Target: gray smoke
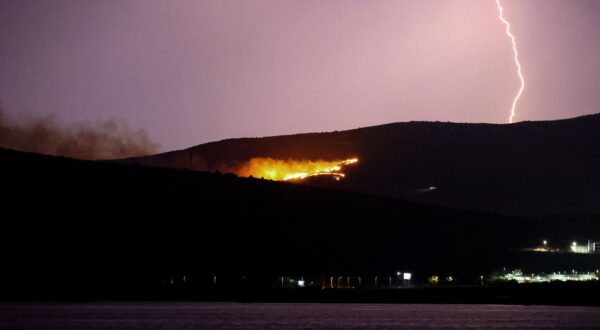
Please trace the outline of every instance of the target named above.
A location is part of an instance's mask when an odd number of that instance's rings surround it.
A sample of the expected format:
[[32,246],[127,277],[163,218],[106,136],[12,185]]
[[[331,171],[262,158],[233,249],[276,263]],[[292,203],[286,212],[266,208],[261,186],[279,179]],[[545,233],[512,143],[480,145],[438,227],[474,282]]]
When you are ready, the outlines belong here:
[[67,126],[63,126],[58,123],[55,115],[42,118],[23,120],[17,120],[9,117],[0,107],[0,147],[24,151],[81,159],[95,160],[102,159],[115,159],[146,155],[156,153],[161,146],[151,141],[144,130],[133,130],[124,122],[113,119],[100,123],[80,122]]

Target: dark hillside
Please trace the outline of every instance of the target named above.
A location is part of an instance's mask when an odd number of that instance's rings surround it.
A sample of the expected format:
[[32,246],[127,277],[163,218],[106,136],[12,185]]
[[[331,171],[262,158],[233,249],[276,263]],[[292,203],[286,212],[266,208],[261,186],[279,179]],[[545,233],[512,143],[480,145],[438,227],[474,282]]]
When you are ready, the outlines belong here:
[[[407,202],[389,198],[254,179],[208,173],[72,160],[0,149],[3,212],[0,249],[1,264],[0,293],[29,291],[39,295],[49,291],[56,293],[145,290],[162,286],[171,276],[187,274],[206,284],[216,275],[236,283],[242,279],[254,285],[271,285],[272,281],[283,274],[320,277],[335,274],[386,274],[401,269],[413,271],[421,281],[432,272],[451,273],[466,281],[475,279],[479,273],[501,266],[518,266],[520,261],[511,257],[512,249],[535,244],[543,238],[566,246],[571,239],[600,238],[600,217],[591,215],[532,218],[515,218]],[[568,256],[563,260],[546,260],[542,267],[582,265],[589,268],[597,266],[598,258],[594,256]]]
[[[226,171],[231,166],[255,157],[268,157],[280,159],[321,159],[330,160],[357,156],[361,159],[358,165],[349,169],[348,177],[343,182],[306,180],[306,184],[345,189],[462,208],[483,210],[501,213],[523,215],[581,212],[600,212],[600,114],[571,119],[541,122],[524,122],[510,125],[421,122],[398,123],[338,132],[227,140],[201,145],[184,150],[122,161],[135,164],[207,171]],[[433,191],[426,191],[429,186],[438,187]]]

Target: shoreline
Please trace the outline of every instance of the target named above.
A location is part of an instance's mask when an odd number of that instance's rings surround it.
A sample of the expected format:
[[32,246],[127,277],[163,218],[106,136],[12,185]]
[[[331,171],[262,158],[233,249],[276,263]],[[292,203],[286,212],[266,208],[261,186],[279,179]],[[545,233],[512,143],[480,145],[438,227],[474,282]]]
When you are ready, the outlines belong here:
[[518,284],[509,284],[481,286],[416,287],[404,288],[352,289],[291,288],[267,289],[213,290],[198,289],[162,290],[146,290],[123,292],[98,292],[88,291],[48,294],[36,294],[32,292],[26,295],[9,295],[3,294],[0,298],[0,303],[59,302],[77,303],[92,302],[141,302],[145,301],[162,302],[206,302],[273,303],[349,303],[382,304],[460,304],[535,305],[562,306],[600,306],[600,284],[595,282],[585,283],[568,283]]

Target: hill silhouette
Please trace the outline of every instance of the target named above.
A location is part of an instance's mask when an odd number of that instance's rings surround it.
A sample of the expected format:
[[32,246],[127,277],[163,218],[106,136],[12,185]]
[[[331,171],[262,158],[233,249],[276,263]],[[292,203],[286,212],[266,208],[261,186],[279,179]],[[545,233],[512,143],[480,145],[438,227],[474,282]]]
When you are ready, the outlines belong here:
[[596,269],[599,265],[597,255],[548,255],[534,260],[515,251],[547,239],[554,244],[567,246],[572,239],[600,238],[600,219],[598,215],[567,215],[547,217],[512,217],[402,201],[397,199],[344,191],[210,173],[75,160],[0,149],[0,160],[3,165],[0,178],[4,192],[0,255],[3,270],[0,275],[0,291],[4,297],[42,296],[65,297],[79,294],[88,298],[108,292],[125,292],[134,297],[142,297],[144,292],[160,290],[174,277],[181,281],[184,275],[198,287],[212,285],[214,275],[229,285],[270,286],[280,276],[380,275],[393,273],[397,270],[411,270],[420,282],[431,274],[452,274],[466,283],[478,283],[480,274],[501,267],[525,267],[529,270],[568,269]]
[[[456,207],[519,215],[531,215],[578,212],[600,212],[600,113],[571,119],[510,124],[467,124],[436,122],[419,122],[397,123],[337,132],[304,134],[258,138],[232,139],[209,143],[178,151],[119,161],[125,163],[204,171],[224,171],[253,157],[269,157],[277,159],[323,159],[328,160],[360,157],[360,164],[348,169],[348,176],[343,181],[321,180],[304,180],[305,184],[364,192],[392,197]],[[434,185],[437,189],[427,190]]]

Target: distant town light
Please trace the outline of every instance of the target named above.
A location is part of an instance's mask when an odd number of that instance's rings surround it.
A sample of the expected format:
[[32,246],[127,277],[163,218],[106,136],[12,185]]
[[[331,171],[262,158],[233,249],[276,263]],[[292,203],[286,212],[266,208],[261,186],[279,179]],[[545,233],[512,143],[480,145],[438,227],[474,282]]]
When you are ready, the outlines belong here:
[[401,272],[397,272],[396,275],[399,276],[401,275]]
[[403,279],[406,280],[411,280],[412,274],[410,273],[404,273],[403,275]]
[[575,246],[573,247],[577,246],[577,242],[573,241],[575,242],[572,242],[572,246]]
[[541,273],[543,274],[530,274],[525,275],[519,270],[514,271],[508,274],[499,277],[503,280],[510,281],[516,281],[519,283],[540,283],[545,282],[560,281],[564,282],[569,281],[598,281],[599,279],[597,274],[591,273],[581,273],[574,269],[570,271],[560,271],[549,274]]
[[543,245],[547,245],[547,240],[543,240]]
[[428,278],[428,282],[431,284],[435,285],[438,284],[439,280],[439,276],[435,275],[432,275],[432,276]]

